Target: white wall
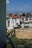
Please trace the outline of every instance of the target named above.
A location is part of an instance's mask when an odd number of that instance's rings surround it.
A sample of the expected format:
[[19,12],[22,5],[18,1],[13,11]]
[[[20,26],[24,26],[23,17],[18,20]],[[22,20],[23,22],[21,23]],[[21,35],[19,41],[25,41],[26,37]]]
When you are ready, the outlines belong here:
[[16,21],[17,20],[13,19],[13,26],[16,27],[17,27]]
[[9,26],[12,27],[13,27],[13,22],[12,18],[8,19],[10,20],[10,22]]
[[15,29],[13,27],[7,27],[7,30]]
[[[10,19],[6,20],[6,27],[8,30],[13,29],[13,23],[12,18],[8,18]],[[9,27],[8,24],[8,20],[9,22]]]
[[32,23],[29,23],[29,27],[32,27]]
[[20,18],[17,18],[16,20],[16,24],[17,22],[19,26],[20,24]]
[[21,28],[24,28],[24,24],[21,24]]

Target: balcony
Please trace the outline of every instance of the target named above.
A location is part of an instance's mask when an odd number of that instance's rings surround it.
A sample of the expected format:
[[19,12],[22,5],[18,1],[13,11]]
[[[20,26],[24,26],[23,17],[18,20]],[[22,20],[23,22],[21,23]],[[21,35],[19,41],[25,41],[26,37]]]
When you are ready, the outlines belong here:
[[32,20],[29,21],[32,22]]
[[29,20],[25,20],[24,23],[29,23]]

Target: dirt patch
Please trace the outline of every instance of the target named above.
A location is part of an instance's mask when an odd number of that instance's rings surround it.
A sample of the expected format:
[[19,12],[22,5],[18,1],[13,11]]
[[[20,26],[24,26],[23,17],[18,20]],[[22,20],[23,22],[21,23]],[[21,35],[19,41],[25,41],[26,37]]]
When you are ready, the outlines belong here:
[[16,29],[15,36],[16,34],[16,38],[23,39],[32,39],[32,28],[26,28],[28,29],[24,28],[26,29]]

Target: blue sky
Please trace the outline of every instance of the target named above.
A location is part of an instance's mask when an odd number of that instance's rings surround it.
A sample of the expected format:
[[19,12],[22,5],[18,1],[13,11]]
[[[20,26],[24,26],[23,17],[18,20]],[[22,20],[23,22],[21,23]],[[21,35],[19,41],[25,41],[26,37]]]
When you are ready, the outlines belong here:
[[32,11],[32,0],[6,0],[6,13],[16,12],[19,11],[30,12]]

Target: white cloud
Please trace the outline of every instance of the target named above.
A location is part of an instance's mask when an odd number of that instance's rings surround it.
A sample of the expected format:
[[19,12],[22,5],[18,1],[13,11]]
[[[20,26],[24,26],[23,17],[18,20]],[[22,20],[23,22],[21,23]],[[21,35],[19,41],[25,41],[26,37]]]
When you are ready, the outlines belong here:
[[6,0],[6,3],[9,4],[11,2],[8,0]]

